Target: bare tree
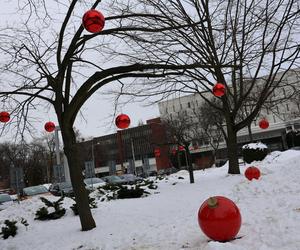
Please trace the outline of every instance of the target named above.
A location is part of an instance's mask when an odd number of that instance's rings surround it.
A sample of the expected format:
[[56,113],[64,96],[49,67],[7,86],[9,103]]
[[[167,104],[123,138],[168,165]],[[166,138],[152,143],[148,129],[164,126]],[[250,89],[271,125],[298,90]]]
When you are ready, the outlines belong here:
[[224,128],[224,119],[222,113],[218,110],[214,109],[209,103],[205,103],[198,109],[193,109],[194,117],[194,125],[192,129],[193,130],[194,138],[197,138],[197,140],[208,141],[209,145],[212,147],[213,151],[214,162],[216,162],[216,154],[219,147],[220,142],[226,137],[226,132]]
[[[81,18],[86,10],[99,7],[101,0],[95,0],[85,1],[73,0],[66,3],[54,0],[53,1],[27,0],[22,11],[29,7],[28,16],[22,24],[21,17],[17,25],[1,30],[0,41],[0,50],[4,60],[1,67],[1,80],[0,99],[3,106],[11,111],[12,121],[5,126],[15,130],[15,134],[23,136],[25,130],[34,132],[33,112],[42,107],[47,111],[55,110],[64,145],[64,152],[67,158],[70,171],[70,175],[83,231],[90,230],[96,226],[88,204],[88,195],[83,182],[80,160],[79,147],[76,141],[76,135],[73,126],[81,108],[93,94],[108,83],[115,82],[121,90],[129,80],[133,82],[138,78],[151,79],[161,79],[169,75],[183,75],[184,70],[211,66],[195,62],[178,64],[162,62],[158,60],[141,62],[138,58],[134,47],[129,47],[123,36],[132,39],[142,34],[154,36],[164,30],[156,26],[152,27],[147,24],[159,20],[163,23],[167,20],[164,16],[150,13],[132,2],[113,1],[102,7],[107,13],[105,29],[100,33],[87,34],[81,24]],[[168,29],[183,29],[187,24],[183,26],[179,24],[174,27],[168,27]],[[54,9],[55,15],[50,14]],[[144,41],[146,46],[148,41]]]
[[[300,44],[297,34],[300,30],[300,19],[299,0],[276,0],[272,1],[246,0],[229,1],[219,0],[212,1],[204,0],[136,0],[147,11],[164,17],[164,22],[160,19],[143,20],[150,27],[155,27],[161,31],[154,36],[149,36],[137,34],[127,34],[128,43],[140,46],[137,54],[141,63],[158,61],[175,65],[183,63],[201,63],[209,66],[207,68],[195,69],[186,69],[183,76],[171,76],[162,83],[152,80],[147,89],[137,94],[130,89],[127,90],[127,94],[144,97],[160,94],[160,98],[165,98],[178,92],[183,93],[197,93],[215,108],[223,113],[226,125],[226,138],[229,162],[229,174],[239,174],[237,132],[250,124],[259,113],[263,104],[279,85],[289,70],[299,66]],[[214,105],[204,93],[208,91],[212,95],[212,88],[216,82],[226,85],[226,94],[220,98],[222,105]],[[245,100],[250,96],[255,96],[255,104],[251,106],[247,115],[242,116],[238,115],[244,111]],[[180,26],[185,28],[169,29]]]
[[170,144],[174,144],[178,146],[183,146],[185,151],[186,157],[186,163],[188,168],[190,180],[190,183],[194,183],[193,167],[192,165],[190,153],[189,146],[194,138],[192,132],[193,122],[190,115],[186,112],[182,112],[175,116],[168,116],[163,118],[162,123],[164,124],[169,142]]

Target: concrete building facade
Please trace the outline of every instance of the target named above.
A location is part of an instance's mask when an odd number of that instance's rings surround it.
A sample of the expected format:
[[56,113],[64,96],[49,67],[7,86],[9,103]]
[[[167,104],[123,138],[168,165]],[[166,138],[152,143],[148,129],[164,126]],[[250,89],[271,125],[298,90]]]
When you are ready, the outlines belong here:
[[[291,131],[300,131],[300,69],[295,70],[291,70],[285,75],[280,83],[261,110],[259,114],[251,125],[251,129],[253,141],[260,141],[266,143],[270,150],[283,150],[289,148],[285,136]],[[194,116],[194,110],[201,107],[205,101],[199,94],[195,93],[196,94],[187,95],[163,101],[158,104],[161,120],[165,119],[175,117],[182,112],[192,117]],[[213,149],[205,138],[195,138],[198,144],[196,149],[192,146],[190,148],[194,163],[200,168],[210,166],[213,162],[209,156]],[[240,147],[246,143],[250,142],[250,138],[248,128],[244,128],[238,132],[238,142]],[[225,161],[227,156],[225,139],[220,141],[218,153],[218,158]],[[269,121],[269,128],[264,130],[259,127],[259,121],[263,118]],[[207,91],[201,93],[208,98],[215,98],[211,92]],[[281,77],[280,73],[277,78]]]

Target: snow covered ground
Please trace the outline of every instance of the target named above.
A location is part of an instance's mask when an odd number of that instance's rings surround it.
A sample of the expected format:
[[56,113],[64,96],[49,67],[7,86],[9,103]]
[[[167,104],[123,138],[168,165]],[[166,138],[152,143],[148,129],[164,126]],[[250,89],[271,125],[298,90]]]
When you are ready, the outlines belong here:
[[[27,231],[22,224],[18,223],[18,233],[14,238],[10,237],[6,240],[0,239],[0,250],[21,250],[69,250],[73,249],[88,250],[175,250],[179,249],[208,250],[220,249],[231,250],[243,249],[248,250],[300,250],[300,151],[291,150],[283,152],[273,152],[262,162],[241,166],[241,172],[244,173],[246,166],[254,165],[260,168],[262,175],[259,180],[248,181],[243,174],[232,176],[227,174],[227,167],[208,169],[204,171],[195,171],[195,184],[189,184],[188,172],[182,171],[172,175],[166,180],[158,181],[158,190],[153,190],[150,196],[137,199],[114,200],[106,202],[98,202],[98,208],[92,210],[97,226],[93,231],[80,232],[79,218],[69,208],[73,201],[69,199],[64,201],[64,206],[68,210],[62,219],[51,221],[40,221],[34,220],[35,211],[44,204],[37,197],[22,202],[0,212],[0,227],[6,219],[14,219],[20,221],[22,217],[28,220],[29,225]],[[225,243],[210,241],[201,231],[198,225],[197,218],[198,209],[204,200],[215,195],[225,196],[233,200],[240,209],[242,217],[242,225],[238,235],[239,239]],[[178,179],[179,175],[185,179]]]

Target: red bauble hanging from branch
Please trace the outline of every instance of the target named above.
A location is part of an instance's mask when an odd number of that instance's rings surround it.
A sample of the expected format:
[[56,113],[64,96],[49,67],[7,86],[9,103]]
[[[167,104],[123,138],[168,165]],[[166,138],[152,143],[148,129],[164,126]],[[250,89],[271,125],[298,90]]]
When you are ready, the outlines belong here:
[[160,157],[161,153],[159,148],[156,148],[154,151],[155,158],[156,157]]
[[259,121],[259,127],[262,129],[267,129],[269,127],[269,123],[268,120],[266,120],[265,118]]
[[105,22],[105,18],[101,12],[94,9],[91,9],[85,13],[82,19],[82,24],[84,28],[88,31],[92,33],[97,33],[101,31],[104,27]]
[[218,97],[222,97],[225,93],[225,85],[221,83],[216,83],[214,87],[213,88],[213,94]]
[[259,179],[261,174],[260,175],[260,171],[257,167],[251,166],[252,167],[248,167],[245,172],[245,176],[248,180],[257,179],[257,180]]
[[116,126],[120,129],[125,129],[129,127],[130,123],[130,119],[128,115],[124,114],[121,114],[117,116],[115,120],[115,122]]
[[223,242],[229,241],[234,239],[238,233],[241,226],[241,217],[239,209],[233,201],[225,197],[221,196],[214,196],[204,201],[200,208],[198,212],[198,223],[200,227],[204,234],[213,240]]
[[7,122],[10,120],[10,114],[7,112],[0,112],[0,122],[6,123]]
[[55,129],[55,124],[53,122],[49,121],[50,122],[45,123],[44,127],[47,132],[53,132]]

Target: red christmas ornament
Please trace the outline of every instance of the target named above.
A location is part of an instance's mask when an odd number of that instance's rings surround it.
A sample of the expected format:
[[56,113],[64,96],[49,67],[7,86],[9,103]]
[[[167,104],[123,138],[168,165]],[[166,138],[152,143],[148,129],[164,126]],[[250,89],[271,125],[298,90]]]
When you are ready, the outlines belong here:
[[0,112],[0,122],[6,123],[7,122],[10,120],[10,114],[7,112]]
[[178,148],[179,151],[184,151],[185,150],[184,146],[181,146],[181,144]]
[[116,126],[121,129],[125,129],[129,127],[130,123],[130,119],[128,115],[124,114],[121,114],[117,116],[115,122]]
[[259,121],[259,127],[262,129],[267,129],[269,126],[269,122],[265,119],[263,119]]
[[155,157],[160,157],[161,153],[159,148],[158,148],[154,150],[154,153]]
[[102,13],[94,9],[91,9],[85,13],[82,19],[82,24],[86,30],[92,33],[97,33],[101,31],[104,27],[105,22],[105,18]]
[[53,122],[49,121],[50,122],[45,123],[44,127],[47,132],[53,132],[55,129],[55,124]]
[[245,174],[244,172],[245,176],[248,180],[257,179],[257,180],[259,179],[261,174],[260,175],[260,171],[257,167],[251,166],[252,167],[248,167],[245,172]]
[[222,97],[225,93],[225,86],[223,84],[219,83],[217,83],[213,88],[213,94],[218,97]]
[[200,208],[198,212],[198,223],[200,227],[204,234],[213,240],[223,242],[233,240],[238,233],[241,226],[241,217],[239,209],[233,201],[225,197],[221,196],[214,196],[204,201]]

